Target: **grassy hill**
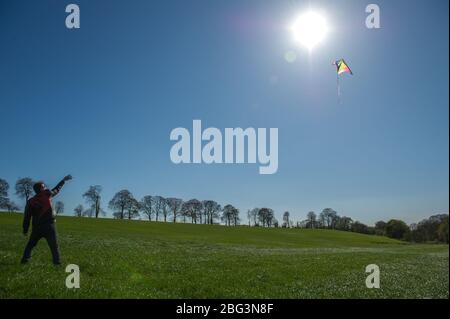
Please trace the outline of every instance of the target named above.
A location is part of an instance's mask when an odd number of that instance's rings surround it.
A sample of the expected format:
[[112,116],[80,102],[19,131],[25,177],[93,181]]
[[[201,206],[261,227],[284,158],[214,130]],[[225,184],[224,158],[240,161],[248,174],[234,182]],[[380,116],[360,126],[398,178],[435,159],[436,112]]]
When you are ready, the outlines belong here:
[[[52,266],[50,253],[44,239],[39,243],[29,264],[23,265],[18,264],[27,239],[21,233],[21,214],[0,213],[0,298],[448,298],[448,245],[413,245],[383,237],[327,230],[274,229],[183,224],[62,217],[57,220],[63,267]],[[81,271],[81,288],[69,290],[65,286],[65,264],[78,264]],[[369,264],[377,264],[381,271],[381,289],[368,289],[365,285],[365,267]]]

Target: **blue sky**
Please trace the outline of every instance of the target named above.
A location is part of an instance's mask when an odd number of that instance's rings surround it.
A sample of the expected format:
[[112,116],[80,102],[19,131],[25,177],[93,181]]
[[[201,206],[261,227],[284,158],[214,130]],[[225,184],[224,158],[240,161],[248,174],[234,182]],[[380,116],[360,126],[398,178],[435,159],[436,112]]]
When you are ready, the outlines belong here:
[[[223,204],[231,203],[240,209],[244,218],[247,208],[268,206],[275,210],[280,220],[283,211],[290,211],[294,220],[304,219],[309,210],[319,212],[328,206],[340,213],[369,224],[381,219],[400,218],[410,223],[436,213],[448,212],[449,174],[448,122],[449,86],[448,1],[313,1],[190,1],[75,1],[81,8],[81,30],[68,30],[65,26],[65,7],[71,1],[48,1],[1,1],[0,6],[0,116],[2,136],[2,155],[0,159],[0,177],[8,180],[12,188],[17,178],[27,176],[54,184],[68,172],[75,177],[60,196],[70,214],[76,205],[83,202],[81,195],[90,185],[103,185],[104,207],[116,191],[127,187],[137,198],[150,194],[184,198],[214,199]],[[178,126],[191,128],[193,119],[201,119],[204,127],[277,127],[279,131],[279,170],[275,175],[259,175],[256,165],[175,165],[170,160],[170,131]],[[332,31],[312,53],[294,43],[287,26],[308,7],[324,12]],[[335,71],[330,61],[342,57],[349,63],[355,75],[342,78],[342,104],[337,103]],[[365,27],[365,6],[375,2],[381,7],[381,30],[370,30]],[[285,61],[284,54],[292,49],[298,58],[292,64]]]

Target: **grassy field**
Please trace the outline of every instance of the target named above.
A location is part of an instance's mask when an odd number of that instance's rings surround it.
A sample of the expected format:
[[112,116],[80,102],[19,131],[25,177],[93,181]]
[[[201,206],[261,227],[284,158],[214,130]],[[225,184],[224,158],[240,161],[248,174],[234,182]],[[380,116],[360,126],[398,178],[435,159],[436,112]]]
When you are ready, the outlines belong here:
[[[65,286],[65,266],[56,267],[52,265],[50,253],[44,239],[39,243],[29,264],[24,265],[18,264],[27,239],[21,234],[21,214],[0,213],[0,298],[449,298],[448,245],[413,245],[383,237],[325,230],[271,229],[163,223],[136,221],[98,220],[83,218],[59,217],[57,222],[63,266],[70,263],[79,265],[81,272],[81,288],[69,290]],[[381,271],[381,289],[368,289],[365,285],[365,267],[369,264],[377,264]]]

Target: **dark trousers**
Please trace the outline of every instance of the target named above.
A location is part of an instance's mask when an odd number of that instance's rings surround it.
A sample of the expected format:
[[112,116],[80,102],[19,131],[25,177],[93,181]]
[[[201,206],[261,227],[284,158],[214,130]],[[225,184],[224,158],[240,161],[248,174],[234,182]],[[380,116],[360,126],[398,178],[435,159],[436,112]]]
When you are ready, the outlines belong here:
[[60,257],[57,239],[56,227],[54,223],[50,223],[52,224],[47,224],[34,227],[30,236],[29,240],[27,244],[22,258],[22,262],[26,262],[31,256],[32,249],[35,247],[41,238],[45,238],[52,253],[53,263],[58,264],[60,263]]

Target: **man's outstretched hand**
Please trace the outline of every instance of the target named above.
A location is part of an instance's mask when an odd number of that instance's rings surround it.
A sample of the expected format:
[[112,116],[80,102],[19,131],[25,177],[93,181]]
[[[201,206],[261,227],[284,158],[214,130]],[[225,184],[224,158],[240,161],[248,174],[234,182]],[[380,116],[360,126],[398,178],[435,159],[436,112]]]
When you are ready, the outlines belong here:
[[72,177],[70,174],[66,176],[62,179],[65,181],[68,181],[72,179]]

